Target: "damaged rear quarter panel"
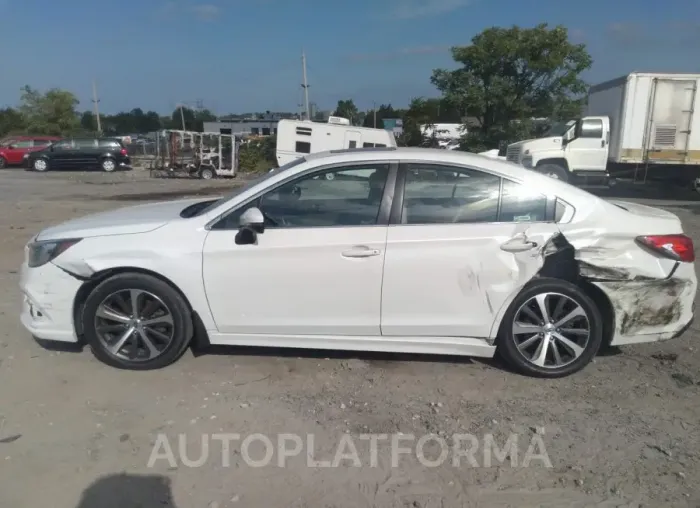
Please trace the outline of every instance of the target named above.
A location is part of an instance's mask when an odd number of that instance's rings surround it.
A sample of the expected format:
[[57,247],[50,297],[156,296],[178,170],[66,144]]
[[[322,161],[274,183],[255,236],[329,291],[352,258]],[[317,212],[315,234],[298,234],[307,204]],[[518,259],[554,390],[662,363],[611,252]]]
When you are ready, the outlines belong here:
[[611,344],[617,345],[666,339],[674,336],[692,317],[697,282],[693,264],[679,262],[653,254],[637,244],[634,239],[638,234],[621,232],[617,233],[604,230],[578,229],[565,233],[574,247],[580,277],[590,282],[603,291],[610,301],[613,310],[615,322]]

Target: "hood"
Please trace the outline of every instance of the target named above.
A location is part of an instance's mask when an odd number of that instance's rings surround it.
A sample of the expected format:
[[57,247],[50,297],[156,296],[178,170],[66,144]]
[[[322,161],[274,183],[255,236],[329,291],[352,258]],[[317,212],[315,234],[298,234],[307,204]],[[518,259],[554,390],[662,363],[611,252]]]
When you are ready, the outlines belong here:
[[562,145],[562,137],[547,137],[545,138],[540,138],[525,140],[515,144],[519,146],[523,146],[524,149],[532,151],[547,150],[557,149],[561,149]]
[[144,233],[154,230],[173,220],[187,220],[180,218],[180,212],[186,207],[199,202],[211,200],[211,198],[201,198],[154,203],[134,206],[108,211],[74,219],[41,231],[35,239],[39,241],[72,238],[82,238],[114,235]]

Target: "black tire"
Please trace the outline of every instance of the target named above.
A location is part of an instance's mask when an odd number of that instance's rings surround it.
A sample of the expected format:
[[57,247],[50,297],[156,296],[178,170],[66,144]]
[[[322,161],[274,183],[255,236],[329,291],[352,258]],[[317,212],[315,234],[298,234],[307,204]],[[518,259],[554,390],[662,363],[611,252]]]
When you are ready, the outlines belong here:
[[110,157],[105,157],[107,158],[102,159],[100,163],[100,167],[102,171],[110,173],[116,171],[117,167],[117,163],[114,159]]
[[49,170],[49,164],[48,160],[41,158],[37,158],[32,161],[31,166],[31,170],[39,172],[45,172]]
[[557,164],[541,164],[543,165],[537,166],[536,170],[541,173],[551,177],[565,182],[569,182],[569,173],[567,169]]
[[[559,279],[547,278],[532,280],[513,301],[505,314],[501,323],[499,336],[497,340],[497,352],[514,370],[529,376],[545,378],[557,378],[567,376],[579,371],[591,362],[601,347],[603,336],[603,325],[601,313],[593,301],[576,285]],[[583,352],[569,363],[560,367],[552,366],[540,366],[527,359],[517,346],[518,342],[514,334],[513,327],[518,312],[529,300],[545,293],[552,293],[566,297],[579,306],[585,313],[589,329],[588,339],[583,346]],[[551,347],[547,357],[552,357]],[[558,346],[557,351],[561,350],[563,346]]]
[[[163,368],[177,361],[187,349],[193,336],[193,328],[192,313],[188,304],[180,293],[167,283],[153,276],[137,273],[125,273],[115,275],[107,279],[94,288],[87,298],[82,316],[82,323],[85,340],[90,347],[95,357],[102,362],[113,367],[129,370],[151,370]],[[99,307],[105,299],[117,292],[131,289],[145,291],[160,299],[167,307],[172,317],[172,339],[161,351],[159,355],[147,360],[137,360],[127,359],[110,352],[97,333],[96,324],[96,314]]]
[[205,168],[201,170],[200,171],[199,176],[200,178],[205,180],[209,180],[213,179],[216,175],[213,169]]
[[7,161],[4,157],[0,156],[0,169],[3,169],[7,167]]

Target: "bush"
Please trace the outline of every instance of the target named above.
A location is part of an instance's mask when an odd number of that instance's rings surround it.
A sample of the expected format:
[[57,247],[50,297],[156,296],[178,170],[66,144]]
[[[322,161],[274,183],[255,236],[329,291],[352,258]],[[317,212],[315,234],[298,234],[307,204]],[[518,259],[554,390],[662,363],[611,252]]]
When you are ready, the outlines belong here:
[[277,166],[276,159],[276,137],[272,136],[268,136],[264,138],[252,140],[244,144],[241,144],[239,150],[239,171],[244,172],[263,172]]

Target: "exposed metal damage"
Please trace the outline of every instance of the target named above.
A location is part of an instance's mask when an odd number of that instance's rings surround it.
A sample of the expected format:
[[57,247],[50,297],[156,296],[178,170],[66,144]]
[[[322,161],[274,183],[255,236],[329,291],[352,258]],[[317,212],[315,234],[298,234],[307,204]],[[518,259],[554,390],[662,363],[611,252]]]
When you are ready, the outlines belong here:
[[692,301],[696,289],[692,280],[674,277],[679,262],[670,261],[666,272],[658,266],[650,266],[645,273],[629,265],[640,266],[630,261],[629,240],[627,248],[623,250],[620,239],[609,240],[601,236],[592,241],[577,241],[584,246],[576,249],[565,235],[560,233],[551,238],[538,252],[543,259],[542,268],[537,272],[536,277],[551,277],[576,282],[582,279],[600,288],[609,299],[613,309],[615,322],[614,334],[618,343],[625,343],[624,337],[639,334],[657,334],[656,340],[674,337],[674,332],[667,332],[668,328],[693,313],[687,302]]

